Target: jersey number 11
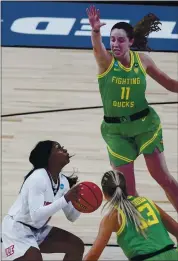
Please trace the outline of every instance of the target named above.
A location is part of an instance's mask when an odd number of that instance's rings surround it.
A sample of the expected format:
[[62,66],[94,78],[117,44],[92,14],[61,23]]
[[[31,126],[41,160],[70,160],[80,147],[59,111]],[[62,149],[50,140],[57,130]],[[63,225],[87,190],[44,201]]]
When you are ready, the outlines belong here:
[[130,87],[121,87],[121,100],[124,100],[122,99],[127,100],[128,100],[130,95]]

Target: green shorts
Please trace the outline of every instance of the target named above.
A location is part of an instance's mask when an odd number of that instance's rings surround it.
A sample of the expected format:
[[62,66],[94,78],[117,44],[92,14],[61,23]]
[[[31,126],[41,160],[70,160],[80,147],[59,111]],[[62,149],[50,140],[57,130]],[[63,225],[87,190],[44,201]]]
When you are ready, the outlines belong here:
[[160,254],[148,259],[145,259],[145,261],[147,260],[148,261],[159,261],[157,260],[164,261],[169,261],[167,260],[173,261],[177,261],[178,259],[178,248],[176,249],[170,250],[166,252]]
[[148,115],[144,118],[135,121],[123,123],[106,123],[104,120],[101,125],[101,134],[107,145],[107,148],[110,160],[115,166],[119,166],[127,164],[133,161],[141,154],[152,154],[156,147],[160,152],[164,151],[163,141],[162,134],[162,129],[160,119],[158,115],[152,107],[149,107],[150,111]]

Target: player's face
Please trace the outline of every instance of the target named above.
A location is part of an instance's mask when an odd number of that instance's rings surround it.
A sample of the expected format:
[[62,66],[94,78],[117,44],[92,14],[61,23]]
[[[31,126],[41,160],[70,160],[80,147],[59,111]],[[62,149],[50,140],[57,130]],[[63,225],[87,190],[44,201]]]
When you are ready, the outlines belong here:
[[110,36],[110,43],[111,49],[113,53],[116,58],[119,58],[123,56],[129,51],[132,44],[133,44],[133,40],[129,40],[129,39],[126,33],[123,29],[113,29]]
[[54,142],[51,152],[50,158],[53,163],[53,164],[57,164],[58,166],[58,163],[61,167],[61,165],[64,166],[69,163],[70,160],[69,159],[70,157],[66,149],[58,143],[56,142]]

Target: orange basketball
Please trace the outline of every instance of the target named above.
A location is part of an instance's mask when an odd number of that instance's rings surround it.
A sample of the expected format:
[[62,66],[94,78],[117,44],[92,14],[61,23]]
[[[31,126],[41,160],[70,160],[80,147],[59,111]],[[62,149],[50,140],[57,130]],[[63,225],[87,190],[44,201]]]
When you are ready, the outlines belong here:
[[103,195],[101,190],[95,183],[86,181],[78,184],[79,188],[78,200],[72,201],[73,206],[79,211],[83,213],[89,213],[93,212],[99,208],[101,204],[103,199]]

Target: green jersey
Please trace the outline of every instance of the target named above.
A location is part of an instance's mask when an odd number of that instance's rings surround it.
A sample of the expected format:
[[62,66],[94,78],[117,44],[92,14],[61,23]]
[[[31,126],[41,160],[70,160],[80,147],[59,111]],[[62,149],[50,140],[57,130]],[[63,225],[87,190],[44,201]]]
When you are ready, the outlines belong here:
[[127,257],[130,258],[137,256],[155,252],[169,245],[174,245],[174,243],[169,236],[169,235],[162,222],[161,217],[158,210],[155,205],[152,201],[146,198],[140,197],[128,197],[132,203],[137,209],[143,217],[141,228],[144,232],[146,237],[145,239],[142,234],[137,230],[134,223],[130,219],[125,217],[124,213],[121,210],[122,224],[117,234],[117,242],[124,252]]
[[131,59],[130,68],[124,67],[118,60],[113,57],[112,61],[107,71],[102,74],[98,75],[98,80],[100,92],[104,109],[104,115],[110,117],[115,117],[128,116],[143,110],[148,107],[148,103],[145,97],[146,83],[146,73],[144,68],[139,57],[139,53],[130,51],[130,55]]

